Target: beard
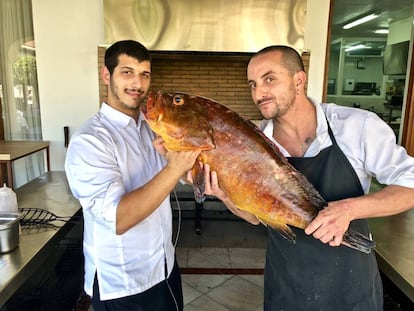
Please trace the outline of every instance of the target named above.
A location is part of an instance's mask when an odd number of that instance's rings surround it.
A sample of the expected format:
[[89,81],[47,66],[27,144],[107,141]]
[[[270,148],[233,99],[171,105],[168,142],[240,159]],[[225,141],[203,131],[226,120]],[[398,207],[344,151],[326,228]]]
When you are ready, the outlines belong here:
[[[129,96],[125,95],[126,97],[127,98],[123,99],[120,94],[122,94],[119,87],[117,87],[113,80],[111,80],[110,87],[114,100],[116,100],[120,106],[125,109],[130,110],[139,110],[141,104],[144,100],[145,96],[138,96],[135,100]],[[133,91],[142,94],[146,93],[140,89],[136,89],[138,90],[131,90]]]
[[265,106],[261,108],[259,108],[261,113],[264,118],[265,119],[269,120],[270,119],[276,119],[281,117],[287,113],[290,109],[294,102],[284,99],[280,101],[273,99],[272,103],[268,104]]

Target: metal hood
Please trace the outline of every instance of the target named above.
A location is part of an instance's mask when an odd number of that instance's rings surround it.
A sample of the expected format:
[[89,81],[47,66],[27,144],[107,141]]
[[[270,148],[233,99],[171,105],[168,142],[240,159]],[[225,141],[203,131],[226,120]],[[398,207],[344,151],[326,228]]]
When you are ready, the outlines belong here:
[[139,41],[151,50],[208,51],[243,52],[254,52],[266,46],[276,44],[285,44],[302,51],[304,44],[304,32],[307,0],[237,0],[233,1],[221,0],[104,0],[105,34],[105,44],[110,44],[118,40],[131,39]]

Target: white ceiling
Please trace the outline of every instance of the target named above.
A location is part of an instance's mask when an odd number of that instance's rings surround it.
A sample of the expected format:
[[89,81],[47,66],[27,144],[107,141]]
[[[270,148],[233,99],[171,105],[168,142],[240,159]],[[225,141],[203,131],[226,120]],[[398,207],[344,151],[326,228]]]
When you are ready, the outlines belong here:
[[[398,20],[404,19],[409,17],[413,17],[413,0],[333,0],[332,32],[331,35],[333,40],[342,37],[360,37],[381,38],[381,36],[373,33],[372,30],[379,28],[388,28],[389,23]],[[343,25],[367,13],[374,12],[372,11],[377,11],[381,13],[379,17],[371,21],[347,30],[342,29]],[[382,35],[385,39],[387,35]]]

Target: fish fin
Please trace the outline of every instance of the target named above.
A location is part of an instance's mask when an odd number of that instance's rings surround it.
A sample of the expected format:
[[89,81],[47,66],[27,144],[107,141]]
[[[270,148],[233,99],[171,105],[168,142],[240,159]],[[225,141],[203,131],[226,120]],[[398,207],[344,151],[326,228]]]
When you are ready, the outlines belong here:
[[204,193],[205,191],[204,170],[202,166],[198,163],[196,163],[193,167],[192,171],[193,181],[193,187],[194,195],[196,202],[201,204],[205,199],[206,197]]
[[371,253],[371,251],[375,246],[375,242],[359,232],[350,229],[344,234],[343,239],[341,244],[351,248],[362,252],[367,254]]
[[292,176],[302,185],[303,189],[303,194],[317,210],[321,210],[327,207],[328,205],[327,201],[325,200],[319,192],[309,181],[302,173],[295,168],[289,163],[294,173]]
[[262,219],[263,218],[257,217],[260,222],[261,223],[266,227],[267,227],[267,223]]
[[258,218],[261,223],[269,225],[272,228],[276,231],[283,237],[288,240],[293,244],[296,244],[296,236],[295,234],[288,225],[284,224],[284,225],[277,223],[270,223],[269,221],[265,221],[265,220],[259,217]]
[[276,229],[280,235],[289,241],[293,244],[296,244],[296,236],[292,230],[286,225],[285,226],[276,228]]

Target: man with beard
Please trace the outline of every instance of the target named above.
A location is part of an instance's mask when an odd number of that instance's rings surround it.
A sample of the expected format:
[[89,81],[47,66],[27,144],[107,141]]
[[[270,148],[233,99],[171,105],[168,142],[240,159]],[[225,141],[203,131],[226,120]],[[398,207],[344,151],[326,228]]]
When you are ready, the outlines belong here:
[[[374,113],[359,109],[331,104],[318,104],[308,98],[305,91],[306,75],[301,57],[294,49],[286,46],[271,46],[261,50],[251,58],[247,70],[248,81],[253,99],[264,118],[260,125],[265,135],[273,141],[292,165],[302,172],[329,203],[328,207],[320,212],[304,231],[292,227],[296,235],[296,244],[291,243],[269,227],[264,282],[264,310],[377,310],[383,310],[382,286],[374,253],[366,254],[340,245],[344,234],[349,227],[367,236],[371,235],[366,218],[386,216],[403,212],[414,206],[414,161],[401,146],[397,145],[395,135],[391,128]],[[254,224],[258,222],[254,215],[238,210],[220,188],[215,172],[210,173],[206,164],[206,194],[216,195],[236,214]],[[372,176],[387,187],[375,193],[369,193]]]
[[140,108],[150,86],[151,74],[151,57],[146,48],[138,42],[127,40],[115,43],[106,50],[102,78],[108,89],[107,103],[103,103],[98,113],[85,123],[72,137],[66,156],[65,169],[72,193],[81,203],[84,219],[84,241],[83,245],[85,264],[84,290],[91,297],[94,310],[183,310],[181,278],[175,257],[175,251],[172,242],[172,213],[169,199],[169,195],[179,180],[193,165],[199,152],[168,152],[163,148],[161,140],[156,138],[144,120]]

